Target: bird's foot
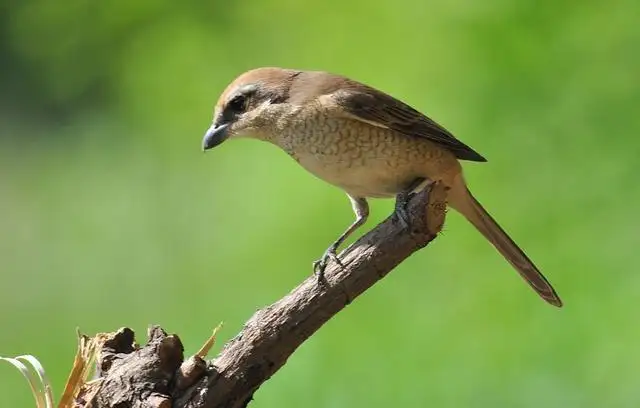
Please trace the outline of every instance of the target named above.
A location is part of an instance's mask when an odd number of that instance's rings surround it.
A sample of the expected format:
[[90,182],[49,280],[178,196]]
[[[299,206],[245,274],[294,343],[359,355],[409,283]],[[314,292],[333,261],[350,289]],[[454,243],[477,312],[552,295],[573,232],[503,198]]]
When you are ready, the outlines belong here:
[[418,192],[426,188],[431,188],[433,182],[427,178],[420,177],[415,180],[403,191],[396,196],[395,209],[395,214],[404,229],[408,229],[410,226],[408,210],[408,204],[411,198]]
[[402,193],[398,195],[396,200],[394,213],[398,220],[401,224],[404,229],[408,229],[410,224],[409,221],[409,216],[407,208],[408,203],[410,199],[413,195],[413,193],[405,192],[407,193]]
[[409,217],[406,208],[398,208],[395,210],[395,214],[403,229],[408,229],[409,227]]
[[314,274],[315,274],[319,283],[324,279],[324,272],[329,261],[329,260],[333,260],[337,264],[342,267],[343,266],[336,253],[337,248],[333,245],[327,249],[321,258],[313,263]]

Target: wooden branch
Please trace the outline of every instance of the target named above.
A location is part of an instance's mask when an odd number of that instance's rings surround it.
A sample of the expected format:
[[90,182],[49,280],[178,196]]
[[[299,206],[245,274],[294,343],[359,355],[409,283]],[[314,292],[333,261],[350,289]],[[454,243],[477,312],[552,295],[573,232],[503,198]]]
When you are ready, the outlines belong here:
[[176,335],[168,336],[160,328],[151,328],[149,344],[141,348],[131,348],[133,333],[128,329],[121,329],[108,341],[99,362],[103,378],[91,407],[129,407],[230,408],[245,407],[251,400],[255,391],[281,367],[298,347],[332,317],[362,293],[386,275],[402,261],[434,239],[441,229],[445,219],[446,195],[444,186],[435,185],[428,191],[423,191],[411,199],[408,205],[410,230],[403,229],[395,217],[391,216],[340,254],[343,267],[331,262],[327,267],[322,281],[311,275],[300,285],[279,301],[255,313],[240,333],[225,346],[218,356],[207,364],[197,355],[182,363],[182,345]]

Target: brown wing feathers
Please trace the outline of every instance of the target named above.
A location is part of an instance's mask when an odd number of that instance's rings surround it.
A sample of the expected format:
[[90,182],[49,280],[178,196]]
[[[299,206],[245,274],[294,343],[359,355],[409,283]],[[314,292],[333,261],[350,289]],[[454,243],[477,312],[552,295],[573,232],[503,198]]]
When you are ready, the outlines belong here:
[[448,131],[432,120],[406,104],[387,94],[370,87],[364,84],[339,75],[316,71],[297,72],[290,89],[290,101],[294,103],[304,102],[311,97],[318,97],[322,95],[331,95],[349,113],[366,121],[379,123],[380,125],[410,136],[423,137],[444,146],[454,153],[458,159],[471,161],[486,162],[485,158],[457,139]]
[[350,113],[369,121],[375,121],[389,128],[404,134],[426,138],[444,146],[454,153],[458,159],[482,162],[486,162],[485,158],[457,139],[443,127],[411,107],[384,93],[363,86],[359,89],[354,89],[349,92],[342,92],[339,96],[343,105]]

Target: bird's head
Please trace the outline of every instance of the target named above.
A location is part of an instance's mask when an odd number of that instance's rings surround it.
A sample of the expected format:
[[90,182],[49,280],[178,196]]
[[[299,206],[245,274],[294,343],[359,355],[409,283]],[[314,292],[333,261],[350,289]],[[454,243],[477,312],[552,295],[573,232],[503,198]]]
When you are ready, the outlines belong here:
[[248,71],[242,74],[229,84],[217,101],[214,111],[212,124],[206,132],[202,142],[202,150],[208,150],[220,144],[229,138],[249,136],[259,137],[274,117],[277,111],[274,107],[287,101],[289,96],[289,89],[294,78],[298,75],[299,71],[277,68],[266,67]]

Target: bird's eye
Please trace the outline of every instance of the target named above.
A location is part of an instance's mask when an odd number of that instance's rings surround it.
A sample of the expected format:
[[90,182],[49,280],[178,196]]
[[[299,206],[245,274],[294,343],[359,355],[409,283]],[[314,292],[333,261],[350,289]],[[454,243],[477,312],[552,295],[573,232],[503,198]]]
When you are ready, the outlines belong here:
[[245,107],[245,103],[246,99],[244,95],[240,94],[238,94],[229,101],[228,105],[228,109],[236,113],[239,113],[243,111]]

